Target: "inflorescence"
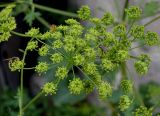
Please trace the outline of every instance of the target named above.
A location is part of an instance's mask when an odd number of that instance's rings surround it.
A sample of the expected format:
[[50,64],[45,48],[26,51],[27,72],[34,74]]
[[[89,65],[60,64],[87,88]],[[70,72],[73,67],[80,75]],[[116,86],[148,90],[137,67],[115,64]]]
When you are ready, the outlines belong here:
[[[145,45],[152,46],[159,44],[159,37],[157,33],[149,31],[145,32],[145,27],[142,25],[133,24],[129,29],[124,23],[114,24],[114,19],[111,13],[107,12],[102,18],[91,17],[91,12],[89,6],[84,6],[78,11],[78,15],[81,20],[88,21],[92,23],[92,27],[88,27],[86,28],[82,25],[75,19],[69,19],[65,21],[66,25],[62,25],[55,27],[54,31],[50,30],[44,33],[40,33],[39,28],[31,28],[25,35],[34,39],[27,44],[26,50],[30,51],[37,50],[40,55],[41,56],[47,56],[53,65],[54,64],[56,66],[55,77],[60,81],[59,82],[68,77],[68,73],[73,67],[77,67],[84,76],[83,78],[77,77],[73,74],[74,79],[70,79],[68,87],[71,94],[80,94],[83,92],[89,93],[96,89],[98,90],[99,98],[104,99],[112,95],[112,85],[108,82],[103,80],[103,78],[101,75],[102,72],[108,72],[116,70],[122,63],[132,58],[130,54],[130,50],[132,49],[132,43],[137,42],[140,40],[144,41]],[[9,6],[0,12],[0,42],[7,41],[10,36],[11,36],[10,32],[16,28],[16,23],[14,17],[11,16],[11,11],[14,6]],[[148,72],[151,61],[148,55],[143,54],[138,57],[133,58],[136,60],[134,65],[135,69],[138,73],[142,75]],[[135,6],[133,6],[125,10],[127,15],[128,19],[134,21],[140,17],[142,12],[141,9]],[[19,70],[24,67],[24,63],[18,58],[9,60],[9,68],[13,71]],[[42,89],[46,95],[51,94],[56,94],[58,82],[55,86],[55,84],[51,82],[50,83],[46,83]],[[35,67],[35,71],[40,74],[47,72],[49,69],[50,64],[45,61],[40,61]],[[122,112],[127,109],[131,105],[131,101],[128,96],[124,95],[120,98],[119,107]],[[122,80],[121,85],[122,90],[126,93],[130,93],[132,90],[132,83],[128,80]],[[115,24],[111,31],[107,31],[108,26]],[[49,39],[50,44],[47,44],[41,41]],[[44,45],[38,49],[38,42],[40,42]],[[136,112],[138,113],[142,110],[138,110]],[[140,108],[144,111],[146,109]]]

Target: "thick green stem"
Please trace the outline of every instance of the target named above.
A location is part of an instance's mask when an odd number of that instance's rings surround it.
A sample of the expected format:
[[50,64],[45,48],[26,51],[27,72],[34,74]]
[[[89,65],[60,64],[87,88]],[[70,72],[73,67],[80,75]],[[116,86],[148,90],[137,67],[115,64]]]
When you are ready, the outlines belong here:
[[9,5],[15,4],[15,2],[11,2],[13,3],[0,3],[0,7],[5,7]]
[[147,26],[160,19],[160,16],[159,16],[155,18],[143,25],[146,27]]
[[52,8],[41,5],[33,3],[33,4],[35,7],[35,8],[46,11],[53,13],[62,15],[71,17],[78,18],[78,15],[74,13],[64,11]]
[[18,32],[12,31],[11,30],[11,34],[22,37],[29,37],[29,36]]
[[125,79],[127,76],[126,66],[126,62],[123,62],[121,65],[121,67],[122,79]]
[[44,93],[42,91],[40,92],[31,100],[30,101],[27,105],[24,106],[22,110],[23,112],[33,103]]
[[[23,65],[21,69],[20,82],[20,96],[19,109],[20,110],[19,113],[20,116],[23,116],[23,109],[22,111],[23,103],[23,67],[24,69]],[[23,64],[24,63],[27,52],[27,49],[25,49],[22,60]]]
[[129,2],[129,0],[126,0],[125,3],[123,10],[122,22],[123,21],[125,21],[126,15],[125,9],[128,8]]
[[[127,77],[126,66],[126,62],[125,61],[121,64],[121,68],[122,78],[126,78]],[[129,0],[126,0],[124,5],[123,12],[122,21],[124,22],[126,19],[126,14],[125,9],[128,8],[129,2]]]

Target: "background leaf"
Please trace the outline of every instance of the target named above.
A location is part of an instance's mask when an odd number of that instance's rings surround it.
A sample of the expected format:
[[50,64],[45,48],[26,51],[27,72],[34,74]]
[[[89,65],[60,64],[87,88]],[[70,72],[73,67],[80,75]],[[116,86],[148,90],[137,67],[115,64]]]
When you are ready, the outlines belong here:
[[148,17],[156,15],[160,10],[160,6],[159,8],[160,3],[155,1],[151,1],[153,2],[149,2],[145,4],[143,11],[144,17]]

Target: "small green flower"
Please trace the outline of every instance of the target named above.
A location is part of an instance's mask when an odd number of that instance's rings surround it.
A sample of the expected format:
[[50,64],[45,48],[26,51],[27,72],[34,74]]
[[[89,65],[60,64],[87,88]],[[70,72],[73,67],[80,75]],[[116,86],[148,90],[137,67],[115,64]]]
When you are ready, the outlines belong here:
[[123,92],[128,93],[126,94],[131,93],[132,93],[133,89],[133,83],[129,80],[122,80],[120,84],[121,89],[122,87]]
[[14,58],[10,60],[9,61],[9,69],[12,71],[20,71],[22,67],[23,68],[25,64],[26,63],[22,62],[19,58]]
[[48,64],[45,62],[38,62],[38,64],[35,68],[35,71],[38,73],[45,73],[49,68],[49,64]]
[[32,51],[38,47],[38,41],[29,41],[27,45],[27,48],[25,49]]
[[57,31],[61,31],[66,32],[69,28],[69,26],[61,25],[56,28]]
[[144,62],[149,66],[151,62],[151,58],[146,54],[142,54],[139,56],[139,60],[143,62]]
[[118,24],[120,25],[115,26],[113,30],[113,33],[116,35],[114,36],[120,37],[124,36],[126,33],[126,27],[122,24]]
[[102,21],[105,25],[109,25],[113,23],[114,21],[114,19],[111,13],[107,12],[108,13],[105,13],[101,20],[102,20]]
[[92,44],[91,41],[96,42],[97,41],[97,37],[95,35],[88,33],[86,33],[85,36],[86,41],[91,44]]
[[159,37],[157,33],[155,32],[148,31],[146,34],[145,38],[146,42],[146,44],[150,46],[157,45],[159,44]]
[[69,85],[68,87],[71,94],[79,94],[84,90],[84,86],[83,81],[79,78],[73,78],[73,80],[70,80]]
[[38,52],[40,56],[43,56],[47,55],[47,54],[49,50],[48,46],[46,45],[42,46],[41,49],[40,47]]
[[54,53],[56,54],[51,55],[50,59],[51,59],[53,63],[59,63],[63,60],[63,56],[59,53]]
[[98,25],[102,23],[102,20],[96,17],[92,18],[90,18],[90,22],[95,23],[93,24]]
[[129,8],[125,10],[127,14],[128,18],[132,19],[136,19],[140,17],[142,13],[142,10],[138,7],[134,6],[133,6],[129,7]]
[[129,54],[128,51],[124,50],[119,50],[117,54],[117,59],[122,62],[128,59],[129,58]]
[[120,97],[119,105],[120,111],[124,111],[129,108],[132,102],[128,96],[126,95],[124,95]]
[[80,25],[80,24],[77,20],[73,19],[69,19],[65,20],[65,23],[69,25]]
[[84,56],[80,55],[82,54],[77,54],[73,57],[74,63],[74,64],[78,66],[79,65],[85,64],[84,63],[85,59]]
[[134,25],[131,29],[131,34],[134,38],[143,39],[144,37],[144,26],[136,25]]
[[102,81],[98,86],[97,90],[98,88],[98,92],[100,99],[106,99],[104,98],[108,97],[112,95],[112,88],[110,84],[104,81]]
[[75,42],[75,40],[73,36],[67,35],[64,37],[64,43],[67,44],[74,44]]
[[75,51],[75,46],[72,44],[66,44],[63,46],[65,51],[67,52],[71,52]]
[[91,14],[90,8],[87,6],[82,6],[77,13],[78,13],[79,18],[83,20],[88,20],[90,18]]
[[92,63],[88,63],[83,66],[85,73],[87,73],[89,75],[93,75],[97,72],[97,68],[96,64]]
[[55,76],[63,80],[67,75],[68,73],[68,71],[66,67],[58,67],[57,71],[56,72]]
[[73,25],[68,28],[70,29],[68,29],[66,34],[76,37],[82,35],[84,27],[83,29],[83,26],[79,25]]
[[32,28],[27,32],[25,34],[31,37],[35,37],[39,36],[40,32],[39,33],[39,28]]
[[0,21],[1,22],[2,21],[6,21],[11,15],[12,11],[15,6],[16,5],[11,4],[13,5],[9,5],[3,9],[0,13],[0,18],[1,16]]
[[150,57],[148,55],[144,54],[141,55],[137,58],[140,59],[136,62],[135,63],[134,65],[137,72],[142,75],[146,74],[148,72],[151,61]]
[[53,38],[53,39],[57,40],[62,38],[62,33],[58,31],[56,31],[52,32],[51,30],[46,32],[40,36],[37,37],[39,37],[43,40],[49,39]]
[[88,58],[89,59],[95,59],[96,55],[96,53],[94,49],[90,47],[88,47],[84,49],[84,56]]
[[9,32],[15,29],[16,27],[16,22],[14,17],[9,17],[5,20],[7,21],[1,22],[0,23],[0,33]]
[[87,44],[85,40],[80,38],[78,38],[75,42],[76,47],[79,49],[84,49],[82,48],[86,47]]
[[52,82],[48,82],[45,84],[44,85],[42,89],[43,93],[45,93],[46,96],[50,94],[51,95],[56,94],[57,88],[56,90],[57,86]]
[[53,36],[51,37],[57,40],[61,39],[62,37],[62,33],[58,31],[54,31],[56,32],[53,32],[51,36]]
[[52,32],[50,31],[48,31],[46,32],[40,36],[39,35],[40,39],[44,40],[48,39],[53,38],[52,36]]
[[52,45],[54,49],[57,49],[62,47],[63,45],[62,41],[61,40],[57,40],[55,41],[54,41]]
[[114,65],[111,61],[106,59],[102,59],[102,68],[106,71],[112,71],[114,69]]
[[140,106],[139,109],[138,107],[134,113],[134,116],[152,116],[153,115],[152,110],[153,112],[153,108],[149,108],[148,110],[148,108],[144,106]]
[[10,32],[5,32],[1,34],[0,35],[0,43],[4,41],[8,41],[9,37],[11,36]]
[[134,64],[134,66],[137,72],[138,73],[142,75],[146,74],[148,72],[149,68],[147,63],[146,62],[138,61]]

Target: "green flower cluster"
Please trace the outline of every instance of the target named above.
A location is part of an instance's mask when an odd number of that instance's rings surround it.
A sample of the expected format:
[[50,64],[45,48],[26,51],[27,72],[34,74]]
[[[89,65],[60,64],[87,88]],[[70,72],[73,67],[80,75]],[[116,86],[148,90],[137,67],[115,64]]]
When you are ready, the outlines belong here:
[[29,41],[27,45],[26,49],[32,51],[38,47],[38,41]]
[[45,83],[42,89],[42,91],[46,96],[50,94],[51,95],[56,94],[57,88],[56,84],[55,84],[52,82],[49,82]]
[[63,60],[63,56],[59,53],[56,53],[52,54],[50,58],[53,63],[59,63]]
[[37,73],[42,74],[40,73],[44,73],[49,69],[49,65],[45,62],[38,62],[38,65],[36,65],[35,70]]
[[132,93],[133,89],[133,85],[131,81],[129,80],[122,80],[120,84],[120,86],[123,91],[123,92],[129,94],[127,93]]
[[137,72],[138,73],[142,75],[146,74],[148,72],[151,61],[150,57],[147,55],[143,54],[141,55],[140,55],[138,60],[135,62],[134,66]]
[[157,33],[155,32],[148,31],[145,36],[146,44],[150,46],[157,45],[159,45],[159,37]]
[[22,67],[23,68],[25,64],[26,63],[22,62],[19,58],[11,58],[13,59],[9,60],[9,69],[12,71],[20,71]]
[[66,76],[67,78],[68,71],[66,67],[58,67],[57,71],[56,72],[55,76],[63,80]]
[[1,11],[0,14],[0,42],[7,41],[8,41],[9,37],[11,36],[10,32],[16,28],[16,23],[15,18],[11,16],[12,11],[15,6],[14,5],[10,5],[8,6]]
[[[72,68],[72,70],[74,79],[70,80],[68,84],[68,88],[71,94],[79,94],[84,91],[84,92],[89,93],[96,89],[98,93],[100,99],[104,99],[112,95],[112,85],[108,82],[103,80],[103,73],[113,71],[125,62],[131,58],[130,51],[132,48],[132,43],[136,41],[133,40],[143,40],[145,44],[150,46],[157,45],[159,37],[157,33],[149,31],[145,33],[145,29],[144,26],[138,25],[134,25],[128,28],[128,26],[124,23],[114,23],[114,19],[111,13],[107,12],[100,18],[91,17],[91,12],[89,6],[83,6],[78,12],[79,19],[91,22],[92,26],[86,28],[80,23],[75,19],[69,19],[65,21],[66,25],[61,25],[54,28],[44,33],[40,33],[39,28],[32,28],[24,34],[28,37],[33,38],[27,45],[26,50],[34,51],[38,48],[38,42],[41,42],[42,46],[38,51],[39,55],[43,57],[49,57],[50,63],[52,63],[57,70],[53,71],[55,75],[56,79],[55,85],[53,82],[46,83],[42,89],[42,90],[46,95],[51,94],[56,94],[57,88],[58,83],[68,77],[68,74]],[[14,18],[10,16],[13,6],[9,6],[0,13],[1,20],[0,18],[0,41],[6,41],[10,37],[10,33],[16,26]],[[137,60],[134,65],[136,70],[139,74],[147,74],[151,61],[149,57],[145,55],[141,55]],[[130,21],[140,18],[142,12],[140,8],[133,6],[125,10],[128,17]],[[49,69],[50,64],[43,60],[43,58],[35,67],[35,71],[38,73],[46,73]],[[128,96],[124,95],[120,97],[119,107],[122,112],[129,107],[132,102]],[[25,65],[19,59],[15,59],[9,62],[9,66],[12,71],[19,70]],[[130,93],[132,90],[132,83],[128,80],[123,80],[120,85],[122,89],[125,93]],[[73,67],[74,67],[81,72],[83,76],[80,78],[75,76]],[[44,43],[43,40],[47,40],[48,43]],[[113,30],[108,28],[113,27]]]
[[111,13],[107,12],[102,18],[101,20],[105,25],[109,25],[113,23],[114,21],[114,19]]
[[125,25],[121,24],[120,24],[116,26],[115,26],[113,30],[113,34],[114,33],[116,37],[121,37],[125,36],[126,32],[126,28]]
[[[72,67],[77,67],[83,73],[85,79],[77,78],[77,77],[70,81],[68,88],[72,94],[80,94],[83,89],[85,93],[90,93],[95,87],[97,90],[100,98],[104,99],[107,97],[112,95],[112,87],[109,82],[104,81],[102,76],[102,72],[108,72],[113,71],[117,68],[124,62],[131,58],[129,53],[132,46],[132,42],[134,42],[132,38],[137,40],[140,39],[146,41],[150,41],[149,43],[153,45],[153,41],[155,41],[158,36],[155,34],[147,32],[145,36],[144,26],[137,25],[133,25],[129,30],[126,25],[121,23],[113,25],[113,30],[107,31],[108,25],[112,25],[114,22],[114,18],[110,13],[106,13],[100,18],[91,17],[91,12],[89,6],[83,6],[78,12],[79,18],[83,20],[92,22],[93,26],[86,28],[80,24],[77,20],[73,19],[68,19],[65,21],[66,25],[61,25],[56,27],[53,31],[49,31],[43,34],[40,33],[38,29],[33,28],[25,34],[34,38],[45,39],[50,39],[47,47],[45,44],[39,50],[40,56],[48,56],[52,63],[57,65],[54,66],[58,69],[55,72],[55,77],[61,81],[68,76],[68,73]],[[148,70],[150,62],[149,58],[147,59],[146,55],[141,55],[136,62],[134,66],[138,73],[142,74],[146,74]],[[135,7],[131,7],[126,10],[127,14],[131,19],[135,19],[141,16],[141,9]],[[121,82],[121,89],[126,93],[130,93],[132,90],[132,83],[126,79]],[[47,71],[48,67],[48,64],[44,64],[43,68],[36,68],[37,72],[41,73]],[[75,77],[74,70],[73,72],[73,77]],[[151,35],[153,38],[151,41]],[[77,82],[80,85],[76,85]],[[45,65],[47,68],[44,68]]]
[[142,13],[142,10],[138,7],[134,6],[131,6],[131,7],[125,10],[127,14],[128,18],[133,19],[141,18],[140,17]]
[[49,50],[48,46],[46,45],[42,46],[41,49],[40,47],[38,52],[40,56],[43,56],[47,55],[47,54]]
[[98,89],[99,98],[102,99],[106,99],[104,98],[108,97],[112,95],[112,88],[110,84],[104,81],[102,81],[99,85],[97,89]]
[[80,54],[78,54],[73,57],[73,58],[75,66],[83,65],[85,61],[85,57]]
[[70,80],[69,85],[68,87],[71,94],[80,94],[84,89],[84,85],[81,79],[77,77],[75,78],[72,79],[74,80]]
[[129,108],[132,102],[128,96],[126,95],[124,95],[120,97],[119,106],[120,111],[123,111]]
[[153,108],[148,109],[148,108],[144,106],[140,106],[139,109],[138,107],[134,113],[135,116],[152,116],[152,114]]
[[85,20],[89,19],[91,15],[91,12],[89,7],[87,6],[82,6],[80,10],[78,11],[78,15],[80,19]]
[[136,25],[134,25],[131,29],[131,34],[134,38],[143,39],[144,37],[144,26]]

